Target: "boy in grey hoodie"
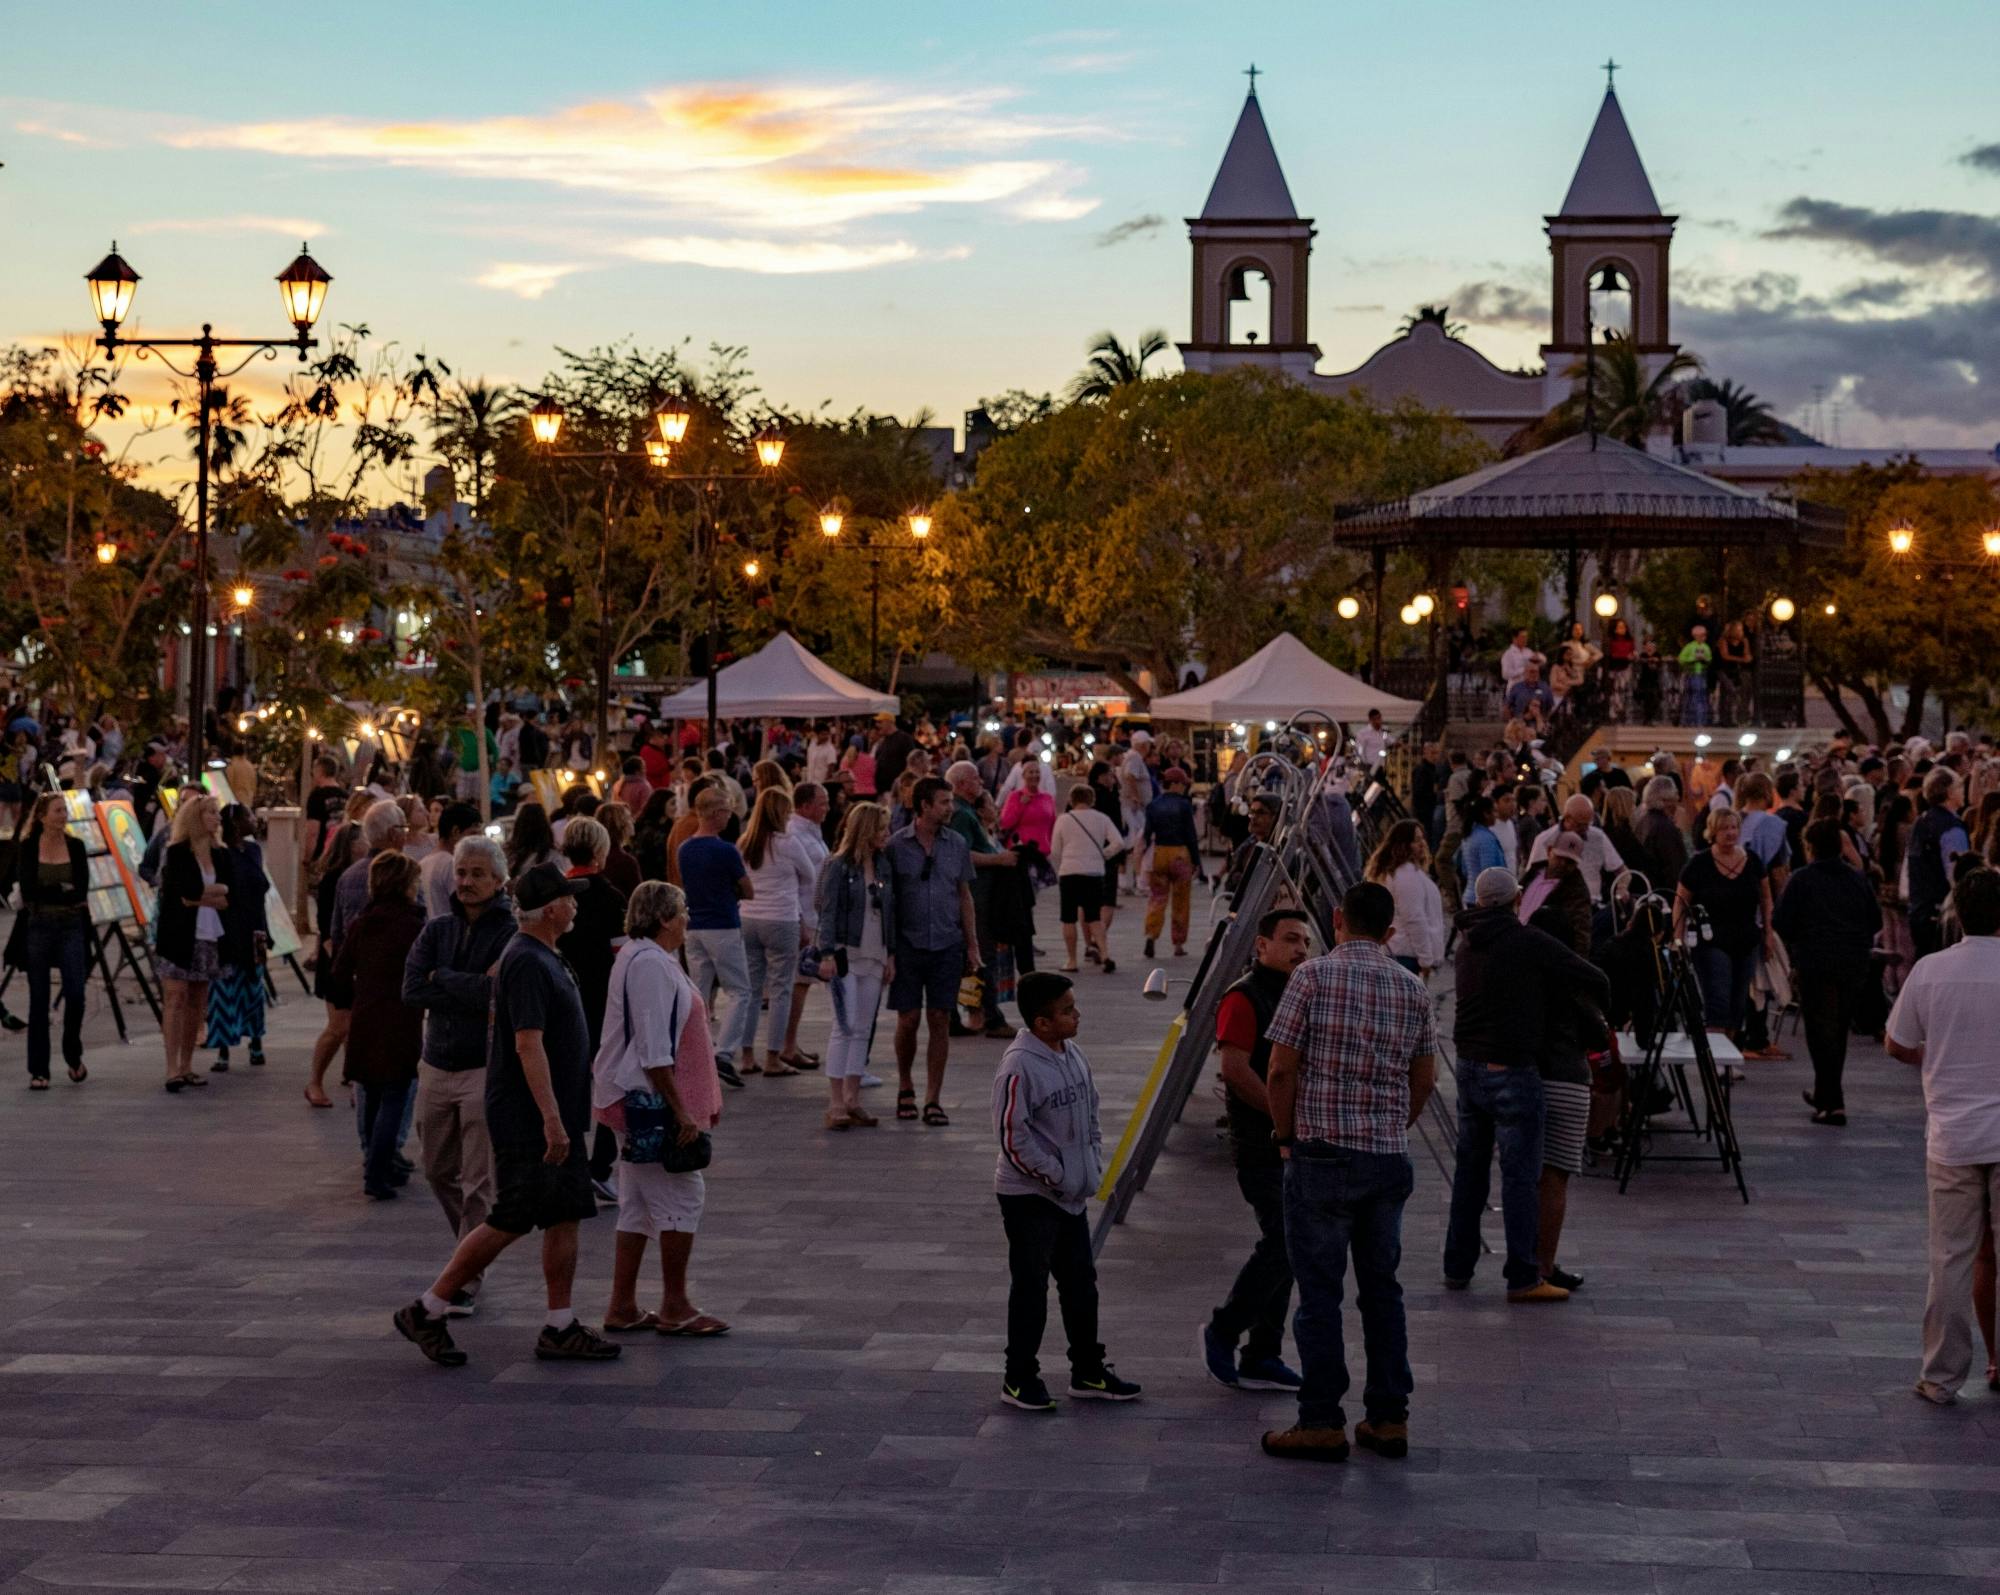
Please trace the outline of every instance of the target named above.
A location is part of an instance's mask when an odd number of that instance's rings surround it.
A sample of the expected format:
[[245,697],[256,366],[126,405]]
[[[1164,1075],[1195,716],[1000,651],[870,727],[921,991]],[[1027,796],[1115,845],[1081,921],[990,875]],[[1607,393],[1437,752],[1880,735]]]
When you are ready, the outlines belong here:
[[993,1123],[999,1146],[994,1182],[1009,1248],[1010,1283],[1006,1369],[1001,1393],[1004,1403],[1029,1411],[1054,1411],[1056,1404],[1039,1374],[1039,1350],[1046,1323],[1048,1283],[1053,1273],[1068,1343],[1072,1399],[1135,1400],[1141,1387],[1114,1375],[1098,1337],[1098,1300],[1086,1201],[1101,1179],[1104,1164],[1096,1089],[1086,1060],[1074,1041],[1080,1024],[1071,981],[1046,970],[1020,977],[1016,1001],[1025,1025],[1004,1054],[994,1080]]

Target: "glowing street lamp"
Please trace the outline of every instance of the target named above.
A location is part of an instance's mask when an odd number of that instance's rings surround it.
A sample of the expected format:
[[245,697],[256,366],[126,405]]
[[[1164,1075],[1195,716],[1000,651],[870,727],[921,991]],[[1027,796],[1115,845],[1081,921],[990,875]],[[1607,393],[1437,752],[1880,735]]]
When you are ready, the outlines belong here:
[[1414,603],[1406,603],[1399,612],[1400,618],[1405,625],[1412,626],[1419,624],[1423,617]]
[[745,561],[742,567],[744,576],[753,580],[757,578],[760,572],[760,562],[753,558]]
[[1431,594],[1426,592],[1417,594],[1412,601],[1411,606],[1420,618],[1429,618],[1435,610],[1435,601]]
[[232,589],[232,602],[238,611],[247,611],[253,606],[255,599],[254,589],[246,584],[239,584]]
[[1773,620],[1780,624],[1789,623],[1796,615],[1796,606],[1790,598],[1785,596],[1777,596],[1770,605],[1770,613]]
[[1824,614],[1829,617],[1833,617],[1837,615],[1837,606],[1834,602],[1830,601],[1824,605]]
[[821,513],[819,520],[820,529],[824,537],[831,539],[840,536],[844,523],[844,516],[838,511],[829,510]]
[[1359,600],[1352,595],[1344,595],[1337,601],[1336,610],[1341,619],[1351,621],[1358,617],[1361,606]]
[[319,318],[331,277],[310,256],[309,247],[302,243],[301,252],[277,278],[286,312],[300,337],[306,336]]
[[563,427],[565,416],[564,406],[553,397],[543,396],[530,411],[531,425],[536,441],[545,446],[551,446],[557,441]]
[[689,413],[677,403],[670,403],[659,411],[656,418],[662,441],[667,445],[674,445],[683,441],[687,434],[691,419]]
[[108,334],[114,335],[128,314],[140,277],[119,254],[114,240],[109,254],[86,275],[95,315]]
[[108,539],[97,543],[95,550],[95,556],[98,562],[103,565],[111,565],[117,560],[119,549],[115,542]]
[[755,448],[760,464],[767,469],[775,470],[781,462],[785,449],[784,439],[772,429],[766,429],[758,434],[755,440]]
[[1887,536],[1891,553],[1900,556],[1910,553],[1914,544],[1914,530],[1906,522],[1891,528]]
[[1593,603],[1593,609],[1596,615],[1603,619],[1609,620],[1617,615],[1619,608],[1619,599],[1614,593],[1607,591],[1597,595]]
[[932,528],[932,518],[929,513],[918,511],[910,514],[907,518],[909,529],[914,538],[921,540],[928,538]]
[[1981,541],[1984,552],[1988,557],[2000,558],[2000,526],[1987,530],[1982,533]]
[[667,443],[658,439],[648,439],[645,443],[645,450],[650,463],[659,468],[666,468],[671,462],[671,450]]

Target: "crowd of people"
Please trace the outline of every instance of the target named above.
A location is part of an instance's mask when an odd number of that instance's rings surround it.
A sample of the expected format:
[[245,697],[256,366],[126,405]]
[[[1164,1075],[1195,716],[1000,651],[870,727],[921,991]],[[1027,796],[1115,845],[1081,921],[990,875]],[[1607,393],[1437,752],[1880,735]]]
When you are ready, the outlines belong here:
[[[486,1271],[512,1242],[539,1229],[548,1314],[537,1356],[603,1361],[632,1333],[710,1337],[730,1327],[692,1299],[688,1273],[724,1094],[762,1079],[824,1073],[826,1131],[865,1131],[879,1012],[890,1012],[895,1118],[943,1129],[954,1039],[1007,1042],[994,1073],[995,1181],[1011,1270],[1004,1402],[1051,1411],[1038,1359],[1053,1278],[1068,1339],[1072,1397],[1134,1399],[1100,1344],[1085,1202],[1103,1174],[1103,1146],[1073,977],[1117,971],[1108,934],[1123,892],[1145,890],[1144,953],[1188,951],[1192,888],[1218,844],[1232,844],[1229,891],[1280,819],[1275,795],[1215,784],[1204,816],[1188,748],[1140,729],[1030,719],[729,728],[706,750],[644,726],[610,779],[574,720],[551,738],[528,711],[494,715],[495,768],[568,770],[555,809],[511,786],[503,818],[490,823],[439,742],[419,745],[405,768],[317,759],[302,810],[315,994],[326,1006],[303,1094],[328,1110],[333,1075],[351,1088],[362,1193],[391,1202],[421,1173],[443,1210],[455,1250],[395,1323],[434,1362],[463,1363],[448,1325],[475,1310]],[[1845,1126],[1845,1050],[1858,1032],[1922,1069],[1930,1117],[1931,1287],[1920,1392],[1947,1401],[1966,1380],[1975,1320],[1992,1350],[1992,1167],[2000,1161],[2000,1096],[1981,1065],[2000,1001],[1989,958],[2000,926],[2000,756],[1968,733],[1871,749],[1843,736],[1797,760],[1654,756],[1632,769],[1598,749],[1560,804],[1543,759],[1511,733],[1488,754],[1424,747],[1407,778],[1408,816],[1382,829],[1316,958],[1308,915],[1287,902],[1259,922],[1254,958],[1219,1006],[1215,1032],[1238,1182],[1259,1240],[1200,1337],[1208,1373],[1233,1387],[1297,1393],[1299,1422],[1264,1438],[1272,1455],[1326,1459],[1348,1454],[1340,1305],[1351,1260],[1368,1362],[1355,1443],[1389,1457],[1407,1454],[1411,1384],[1398,1278],[1401,1211],[1414,1185],[1407,1136],[1434,1088],[1440,1046],[1431,980],[1450,965],[1458,1155],[1440,1269],[1448,1289],[1474,1285],[1493,1160],[1499,1160],[1506,1300],[1560,1304],[1585,1283],[1559,1256],[1570,1182],[1613,1132],[1625,1072],[1618,1039],[1645,1006],[1629,952],[1650,921],[1687,950],[1704,1022],[1727,1059],[1782,1061],[1781,1021],[1795,1012],[1812,1062],[1811,1123]],[[267,881],[253,811],[189,790],[149,846],[167,1092],[200,1089],[241,1044],[263,1064]],[[88,876],[58,795],[16,791],[12,877],[22,897],[7,958],[28,973],[30,1089],[48,1089],[60,1006],[62,1061],[80,1084]],[[66,770],[157,811],[174,749],[162,740],[102,768],[104,722],[67,754]],[[574,1310],[577,1227],[602,1205],[617,1212],[613,1278],[599,1329]],[[1038,900],[1053,887],[1065,957],[1060,970],[1037,968]],[[824,1058],[801,1046],[801,1016],[821,1003],[829,1020]],[[1376,716],[1354,738],[1362,763],[1378,764],[1391,740]],[[639,1300],[647,1240],[659,1244],[659,1303]],[[1293,1295],[1296,1372],[1281,1349]]]

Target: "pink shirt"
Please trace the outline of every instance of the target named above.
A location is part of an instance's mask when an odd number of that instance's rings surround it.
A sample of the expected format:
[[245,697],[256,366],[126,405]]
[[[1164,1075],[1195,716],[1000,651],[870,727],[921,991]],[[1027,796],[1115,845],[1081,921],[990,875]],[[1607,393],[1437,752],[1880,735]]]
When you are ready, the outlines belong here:
[[1003,833],[1013,833],[1021,842],[1034,846],[1046,855],[1051,849],[1051,836],[1056,816],[1053,797],[1045,790],[1031,794],[1023,787],[1009,794],[1001,809],[1000,826]]

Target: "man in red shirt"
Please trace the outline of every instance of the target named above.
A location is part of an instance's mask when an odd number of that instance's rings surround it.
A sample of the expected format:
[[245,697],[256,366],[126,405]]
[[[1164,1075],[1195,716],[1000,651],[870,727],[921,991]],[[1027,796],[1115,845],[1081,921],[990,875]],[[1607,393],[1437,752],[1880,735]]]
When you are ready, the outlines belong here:
[[674,777],[674,765],[666,744],[666,732],[658,724],[649,724],[644,732],[638,754],[642,764],[644,777],[651,787],[657,788],[672,785]]
[[[1229,1296],[1202,1328],[1199,1344],[1210,1377],[1229,1387],[1253,1390],[1298,1390],[1302,1378],[1281,1360],[1282,1339],[1293,1287],[1284,1229],[1283,1160],[1275,1143],[1265,1084],[1270,1052],[1267,1032],[1293,971],[1311,955],[1310,922],[1296,907],[1267,912],[1259,922],[1254,965],[1224,996],[1217,1012],[1217,1038],[1239,1189],[1256,1217],[1260,1240],[1234,1280]],[[1247,1335],[1240,1362],[1236,1346]]]

